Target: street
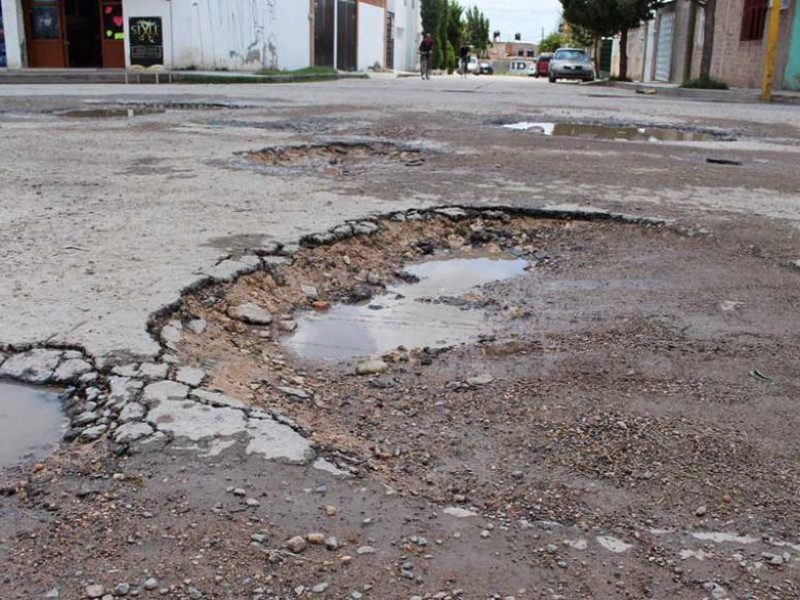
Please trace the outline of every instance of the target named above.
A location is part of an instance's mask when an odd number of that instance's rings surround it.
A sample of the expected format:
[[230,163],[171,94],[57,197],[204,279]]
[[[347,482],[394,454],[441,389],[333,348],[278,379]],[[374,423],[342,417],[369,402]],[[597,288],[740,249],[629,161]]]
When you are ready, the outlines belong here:
[[[799,415],[800,111],[797,106],[725,103],[638,94],[629,89],[500,76],[409,78],[375,77],[324,83],[257,85],[4,85],[0,94],[0,378],[68,389],[66,439],[51,453],[0,466],[0,598],[168,597],[173,598],[565,598],[800,598]],[[429,261],[446,263],[431,276],[423,266]]]

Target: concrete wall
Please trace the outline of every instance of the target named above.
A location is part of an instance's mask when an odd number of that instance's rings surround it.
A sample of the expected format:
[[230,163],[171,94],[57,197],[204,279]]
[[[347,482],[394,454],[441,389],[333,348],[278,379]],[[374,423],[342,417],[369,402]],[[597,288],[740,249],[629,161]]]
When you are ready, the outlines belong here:
[[126,19],[135,16],[162,16],[165,46],[164,51],[166,66],[177,68],[248,70],[267,68],[276,69],[294,69],[310,66],[310,35],[309,6],[306,2],[294,0],[174,0],[167,2],[160,0],[124,0],[124,12]]
[[384,67],[385,57],[385,39],[386,17],[385,9],[366,2],[358,2],[358,48],[357,52],[358,62],[357,66],[358,70],[364,70],[377,64]]
[[[627,51],[628,55],[628,71],[627,76],[634,81],[642,81],[644,70],[644,64],[646,57],[646,44],[648,24],[644,23],[640,27],[629,30],[628,35]],[[615,42],[614,51],[612,55],[612,76],[619,76],[619,39],[615,37]]]
[[800,9],[795,1],[793,6],[794,16],[786,67],[784,73],[784,88],[797,91],[800,91]]
[[387,9],[395,14],[394,40],[395,44],[394,57],[394,65],[387,65],[387,67],[399,71],[417,71],[419,67],[419,61],[417,51],[421,36],[420,0],[388,0]]
[[27,62],[27,52],[25,44],[24,25],[23,15],[21,5],[21,0],[0,0],[2,3],[7,61],[7,67],[10,69],[18,69],[26,66]]

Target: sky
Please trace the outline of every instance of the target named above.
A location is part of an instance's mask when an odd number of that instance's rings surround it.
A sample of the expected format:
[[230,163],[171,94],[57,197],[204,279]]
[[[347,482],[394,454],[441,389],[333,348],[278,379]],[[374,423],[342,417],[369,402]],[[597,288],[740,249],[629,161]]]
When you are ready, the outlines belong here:
[[461,0],[461,4],[466,7],[477,5],[489,19],[492,32],[499,30],[503,41],[513,40],[515,33],[521,33],[524,41],[540,42],[543,27],[546,34],[554,31],[557,27],[561,11],[561,5],[559,0]]

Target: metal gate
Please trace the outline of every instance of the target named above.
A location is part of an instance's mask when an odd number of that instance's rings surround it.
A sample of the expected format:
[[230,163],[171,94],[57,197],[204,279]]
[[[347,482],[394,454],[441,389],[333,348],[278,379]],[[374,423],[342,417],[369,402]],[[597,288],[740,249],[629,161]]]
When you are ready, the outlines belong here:
[[659,15],[659,23],[655,73],[656,81],[669,82],[671,77],[672,51],[674,37],[675,13],[673,13]]
[[314,65],[320,67],[334,67],[335,2],[338,0],[316,0],[315,7],[314,23],[315,27],[314,44]]
[[337,62],[336,69],[346,71],[356,71],[357,33],[357,5],[355,0],[338,0],[337,15]]

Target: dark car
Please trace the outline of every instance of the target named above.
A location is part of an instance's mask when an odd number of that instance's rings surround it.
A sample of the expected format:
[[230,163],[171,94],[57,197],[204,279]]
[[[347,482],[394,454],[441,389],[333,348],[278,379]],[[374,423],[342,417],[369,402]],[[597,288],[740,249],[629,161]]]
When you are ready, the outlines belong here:
[[549,64],[552,58],[553,54],[551,53],[543,53],[539,55],[536,61],[536,77],[548,77],[549,73]]
[[493,75],[494,73],[493,67],[492,63],[485,61],[479,61],[476,69],[475,73],[479,75],[482,74]]

